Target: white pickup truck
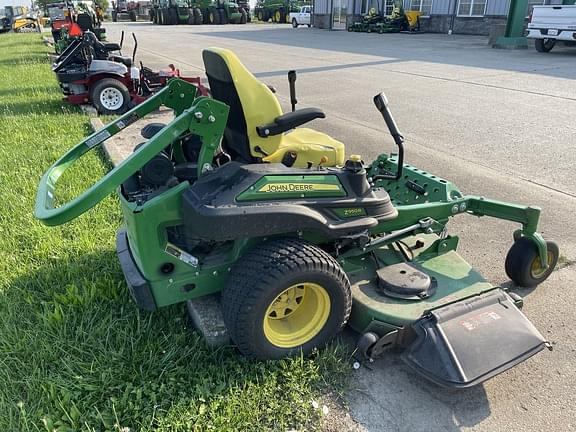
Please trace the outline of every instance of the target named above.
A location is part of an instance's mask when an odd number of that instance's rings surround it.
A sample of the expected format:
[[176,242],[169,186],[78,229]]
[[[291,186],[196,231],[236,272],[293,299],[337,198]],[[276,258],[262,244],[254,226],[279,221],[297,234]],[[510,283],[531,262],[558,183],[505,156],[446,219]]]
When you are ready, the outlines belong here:
[[289,17],[291,24],[292,22],[292,27],[296,28],[300,25],[307,25],[309,28],[311,25],[311,12],[312,6],[301,6],[299,12],[294,12],[290,13]]
[[562,42],[568,45],[576,45],[576,6],[548,5],[550,6],[534,6],[528,26],[528,32],[527,37],[535,39],[535,47],[538,52],[548,52],[554,47],[557,42]]

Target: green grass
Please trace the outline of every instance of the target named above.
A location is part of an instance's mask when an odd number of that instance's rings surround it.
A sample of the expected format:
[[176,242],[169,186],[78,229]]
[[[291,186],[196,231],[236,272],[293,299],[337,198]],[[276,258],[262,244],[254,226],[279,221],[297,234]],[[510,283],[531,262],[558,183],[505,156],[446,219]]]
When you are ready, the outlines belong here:
[[[184,307],[178,305],[153,314],[140,313],[131,302],[114,251],[114,236],[122,221],[116,199],[110,196],[94,209],[73,222],[60,227],[49,228],[35,221],[32,214],[37,183],[44,170],[66,150],[89,132],[87,118],[76,109],[64,103],[46,57],[47,50],[40,42],[38,35],[0,35],[0,431],[149,431],[199,431],[317,429],[320,423],[319,415],[310,403],[327,388],[339,382],[347,369],[345,351],[335,346],[319,352],[309,359],[297,358],[274,362],[253,362],[242,357],[231,348],[215,350],[208,348],[199,336],[188,328]],[[62,191],[67,196],[76,195],[105,172],[105,165],[96,153],[67,177]]]

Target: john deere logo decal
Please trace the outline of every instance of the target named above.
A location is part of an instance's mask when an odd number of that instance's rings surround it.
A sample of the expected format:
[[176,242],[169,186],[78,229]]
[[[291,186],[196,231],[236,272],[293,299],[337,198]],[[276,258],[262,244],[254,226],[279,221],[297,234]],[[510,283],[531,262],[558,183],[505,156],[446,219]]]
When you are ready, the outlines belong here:
[[277,192],[304,192],[327,191],[339,191],[340,189],[338,185],[332,184],[324,184],[302,183],[270,183],[261,187],[258,192],[272,193]]

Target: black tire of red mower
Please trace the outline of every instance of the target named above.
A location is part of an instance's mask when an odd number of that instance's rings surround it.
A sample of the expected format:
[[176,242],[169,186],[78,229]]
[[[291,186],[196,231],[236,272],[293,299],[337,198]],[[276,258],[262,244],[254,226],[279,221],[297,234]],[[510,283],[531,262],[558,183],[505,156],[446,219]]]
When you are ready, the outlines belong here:
[[194,25],[199,25],[203,24],[204,20],[202,12],[199,8],[194,8],[193,11],[193,21]]
[[168,9],[162,9],[162,25],[168,25],[170,20],[170,16],[169,11]]
[[169,8],[169,23],[170,25],[174,25],[178,24],[179,17],[178,19],[178,13],[175,9],[171,8],[170,10]]
[[531,274],[531,267],[533,262],[538,256],[538,252],[537,247],[533,240],[525,237],[521,237],[514,243],[508,252],[505,262],[505,270],[507,275],[516,285],[524,287],[533,287],[545,281],[550,275],[556,266],[559,255],[559,249],[556,243],[550,241],[546,241],[548,254],[552,254],[552,260],[548,268],[540,277],[536,278]]
[[220,24],[228,24],[228,17],[226,11],[223,9],[219,9],[220,19]]
[[[345,273],[333,257],[314,245],[295,239],[284,238],[272,240],[257,246],[237,261],[231,271],[230,276],[222,292],[221,302],[223,315],[228,331],[232,339],[243,354],[258,359],[277,359],[300,353],[308,356],[314,348],[323,346],[343,328],[349,317],[351,309],[351,296],[350,283]],[[327,321],[319,332],[301,347],[283,348],[274,345],[267,340],[263,328],[263,321],[267,308],[281,292],[293,285],[302,282],[318,283],[327,291],[330,298],[330,311]]]
[[[97,82],[95,86],[91,89],[90,96],[92,103],[99,113],[105,115],[116,115],[125,113],[131,107],[131,99],[128,88],[123,83],[116,79],[112,78],[106,78]],[[102,106],[100,100],[99,95],[104,89],[109,87],[113,87],[119,90],[122,94],[124,98],[124,101],[121,107],[117,110],[111,111]]]
[[[556,41],[553,39],[546,38],[544,39],[535,39],[535,47],[538,52],[547,53],[551,51],[555,45]],[[552,44],[548,45],[547,44],[547,43],[551,43]]]

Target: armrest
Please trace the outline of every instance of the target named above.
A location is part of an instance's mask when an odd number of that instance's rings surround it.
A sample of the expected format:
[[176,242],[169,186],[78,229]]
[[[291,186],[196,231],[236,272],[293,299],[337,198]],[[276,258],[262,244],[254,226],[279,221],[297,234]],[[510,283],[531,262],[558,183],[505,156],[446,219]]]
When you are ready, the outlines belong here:
[[264,138],[280,134],[296,127],[318,118],[325,118],[324,112],[317,108],[306,108],[284,114],[276,118],[273,123],[266,125],[255,127],[259,136]]
[[108,52],[115,51],[120,51],[121,49],[120,45],[116,43],[102,43],[102,46],[103,50]]

